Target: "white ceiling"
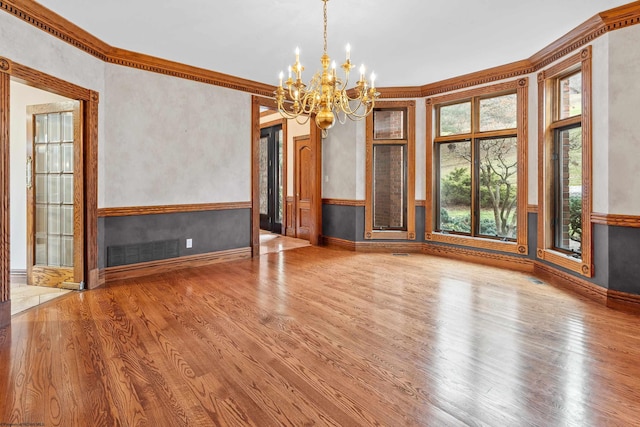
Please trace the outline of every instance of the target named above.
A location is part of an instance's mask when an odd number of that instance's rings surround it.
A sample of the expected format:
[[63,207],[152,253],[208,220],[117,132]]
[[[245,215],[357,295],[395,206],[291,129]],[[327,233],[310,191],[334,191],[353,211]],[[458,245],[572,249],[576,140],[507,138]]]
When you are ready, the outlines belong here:
[[[623,0],[332,0],[328,4],[328,35],[329,55],[340,64],[344,59],[344,47],[349,42],[352,47],[351,60],[357,64],[364,62],[368,70],[375,70],[379,87],[418,86],[527,58],[601,11],[628,3]],[[294,47],[299,46],[307,80],[320,66],[319,59],[322,52],[322,0],[237,0],[225,1],[199,0],[63,0],[38,0],[44,5],[110,45],[268,84],[277,84],[278,73],[294,61]]]

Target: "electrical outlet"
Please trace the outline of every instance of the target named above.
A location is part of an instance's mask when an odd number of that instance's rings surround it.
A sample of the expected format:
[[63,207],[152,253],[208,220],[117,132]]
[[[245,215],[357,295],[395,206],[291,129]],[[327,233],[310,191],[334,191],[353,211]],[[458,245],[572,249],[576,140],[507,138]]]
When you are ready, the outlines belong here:
[[193,243],[191,238],[187,238],[189,239],[186,239],[186,248],[192,248],[192,243]]

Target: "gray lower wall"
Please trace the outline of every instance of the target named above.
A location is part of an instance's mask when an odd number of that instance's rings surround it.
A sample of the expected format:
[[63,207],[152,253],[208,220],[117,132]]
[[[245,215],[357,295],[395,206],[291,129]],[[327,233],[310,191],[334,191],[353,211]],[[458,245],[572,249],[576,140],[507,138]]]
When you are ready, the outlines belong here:
[[[179,240],[179,256],[186,256],[241,248],[250,246],[251,226],[251,209],[231,209],[225,210],[128,216],[100,218],[98,223],[99,261],[99,268],[105,268],[107,264],[107,251],[110,246],[117,246],[130,245],[169,240]],[[192,239],[193,246],[189,249],[185,248],[188,237]]]
[[[324,204],[322,212],[323,232],[323,236],[333,237],[356,242],[360,242],[365,241],[365,208],[352,206],[330,205]],[[418,205],[415,209],[415,219],[416,239],[410,242],[420,242],[424,241],[425,208]],[[367,239],[368,242],[383,241]],[[388,242],[391,240],[383,240]]]
[[634,294],[640,294],[640,228],[635,228],[612,226],[606,227],[608,234],[608,259],[609,289]]

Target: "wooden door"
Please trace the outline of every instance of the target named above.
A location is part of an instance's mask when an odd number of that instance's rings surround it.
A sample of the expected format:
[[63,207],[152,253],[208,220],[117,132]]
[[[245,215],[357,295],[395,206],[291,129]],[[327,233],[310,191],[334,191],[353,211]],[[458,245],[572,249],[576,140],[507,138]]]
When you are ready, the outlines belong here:
[[309,136],[295,138],[295,169],[294,174],[295,188],[296,234],[298,238],[310,240],[310,231],[314,217],[312,213],[313,195],[313,178],[315,170],[313,160],[313,155],[310,138]]
[[30,285],[57,287],[79,287],[84,280],[84,243],[83,152],[81,107],[78,100],[60,103],[30,106],[27,109],[27,208],[27,280]]

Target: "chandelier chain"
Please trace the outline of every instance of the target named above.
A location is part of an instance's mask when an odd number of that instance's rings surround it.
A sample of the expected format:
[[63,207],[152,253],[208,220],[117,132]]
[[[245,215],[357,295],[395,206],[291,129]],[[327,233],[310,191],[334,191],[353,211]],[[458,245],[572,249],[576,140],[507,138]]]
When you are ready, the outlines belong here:
[[323,0],[324,20],[324,53],[326,54],[328,49],[327,46],[327,4],[328,0]]

